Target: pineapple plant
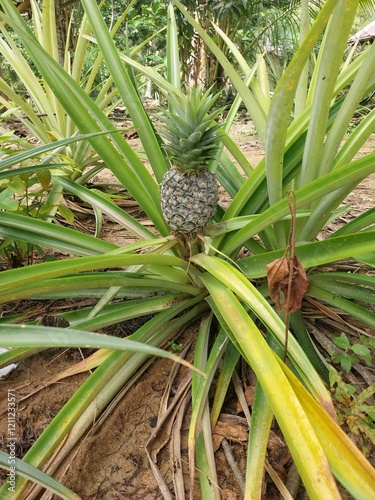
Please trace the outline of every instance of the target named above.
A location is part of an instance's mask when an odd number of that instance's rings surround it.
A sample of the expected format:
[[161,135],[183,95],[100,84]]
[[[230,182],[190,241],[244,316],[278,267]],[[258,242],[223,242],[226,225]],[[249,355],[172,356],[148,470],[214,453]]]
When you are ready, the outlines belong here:
[[218,197],[218,186],[215,176],[208,168],[208,164],[214,157],[219,145],[220,138],[218,134],[219,124],[211,125],[223,109],[217,110],[208,114],[210,109],[216,101],[220,94],[212,95],[209,90],[203,93],[201,87],[191,87],[189,92],[178,97],[170,97],[171,111],[165,111],[161,119],[166,127],[160,133],[166,141],[164,148],[168,155],[171,163],[171,167],[164,176],[161,186],[161,204],[163,216],[174,233],[193,236],[204,228],[213,218],[217,209]]

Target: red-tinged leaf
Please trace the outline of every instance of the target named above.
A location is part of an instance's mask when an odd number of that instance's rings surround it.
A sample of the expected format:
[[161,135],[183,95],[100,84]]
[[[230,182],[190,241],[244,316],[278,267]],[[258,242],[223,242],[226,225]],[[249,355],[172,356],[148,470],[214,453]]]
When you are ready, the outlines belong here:
[[302,300],[307,290],[309,284],[307,280],[305,271],[296,255],[289,259],[283,257],[274,261],[267,265],[267,277],[270,297],[274,301],[277,311],[283,308],[290,313],[297,311],[301,308]]

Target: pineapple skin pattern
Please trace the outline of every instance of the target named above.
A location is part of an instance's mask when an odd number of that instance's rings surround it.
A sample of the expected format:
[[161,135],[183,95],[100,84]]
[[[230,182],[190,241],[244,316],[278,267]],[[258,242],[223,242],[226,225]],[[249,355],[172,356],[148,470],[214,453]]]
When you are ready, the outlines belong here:
[[215,176],[207,169],[199,171],[185,172],[185,173],[174,167],[169,170],[164,176],[161,187],[161,204],[163,216],[173,231],[177,233],[192,234],[199,232],[212,220],[217,210],[218,198],[218,186]]
[[209,90],[203,93],[201,86],[191,88],[188,94],[182,94],[177,98],[170,96],[169,101],[172,106],[173,112],[165,111],[161,119],[166,127],[160,133],[168,141],[163,144],[171,162],[171,168],[165,174],[161,184],[161,207],[163,216],[174,233],[193,236],[210,223],[216,213],[218,201],[218,184],[214,174],[208,169],[208,165],[215,157],[221,138],[217,133],[220,126],[214,121],[223,109],[219,109],[209,114],[210,109],[216,101],[219,95],[211,95]]

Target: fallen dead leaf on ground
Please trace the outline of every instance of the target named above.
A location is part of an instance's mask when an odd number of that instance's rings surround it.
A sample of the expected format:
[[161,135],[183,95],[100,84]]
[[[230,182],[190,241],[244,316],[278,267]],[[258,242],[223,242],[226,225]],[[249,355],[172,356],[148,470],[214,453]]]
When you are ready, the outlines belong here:
[[213,441],[214,451],[216,451],[220,446],[223,439],[227,439],[228,441],[243,442],[247,442],[248,438],[248,433],[246,429],[243,425],[239,424],[235,424],[224,422],[219,421],[216,425],[213,432]]

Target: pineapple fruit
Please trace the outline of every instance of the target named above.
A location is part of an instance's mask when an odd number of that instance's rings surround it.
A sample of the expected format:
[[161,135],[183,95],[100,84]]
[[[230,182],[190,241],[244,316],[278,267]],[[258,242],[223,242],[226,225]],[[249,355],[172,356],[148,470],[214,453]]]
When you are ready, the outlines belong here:
[[212,96],[209,89],[204,95],[200,87],[193,87],[187,95],[183,95],[179,98],[172,97],[170,101],[172,108],[172,112],[165,112],[161,119],[166,127],[160,133],[167,142],[163,144],[172,164],[171,168],[164,176],[161,186],[161,204],[163,216],[174,233],[193,236],[204,228],[213,218],[217,209],[218,197],[218,186],[215,176],[208,168],[208,164],[213,158],[217,150],[220,139],[217,133],[220,124],[211,125],[223,109],[220,109],[208,114],[209,110],[218,98],[218,94]]

